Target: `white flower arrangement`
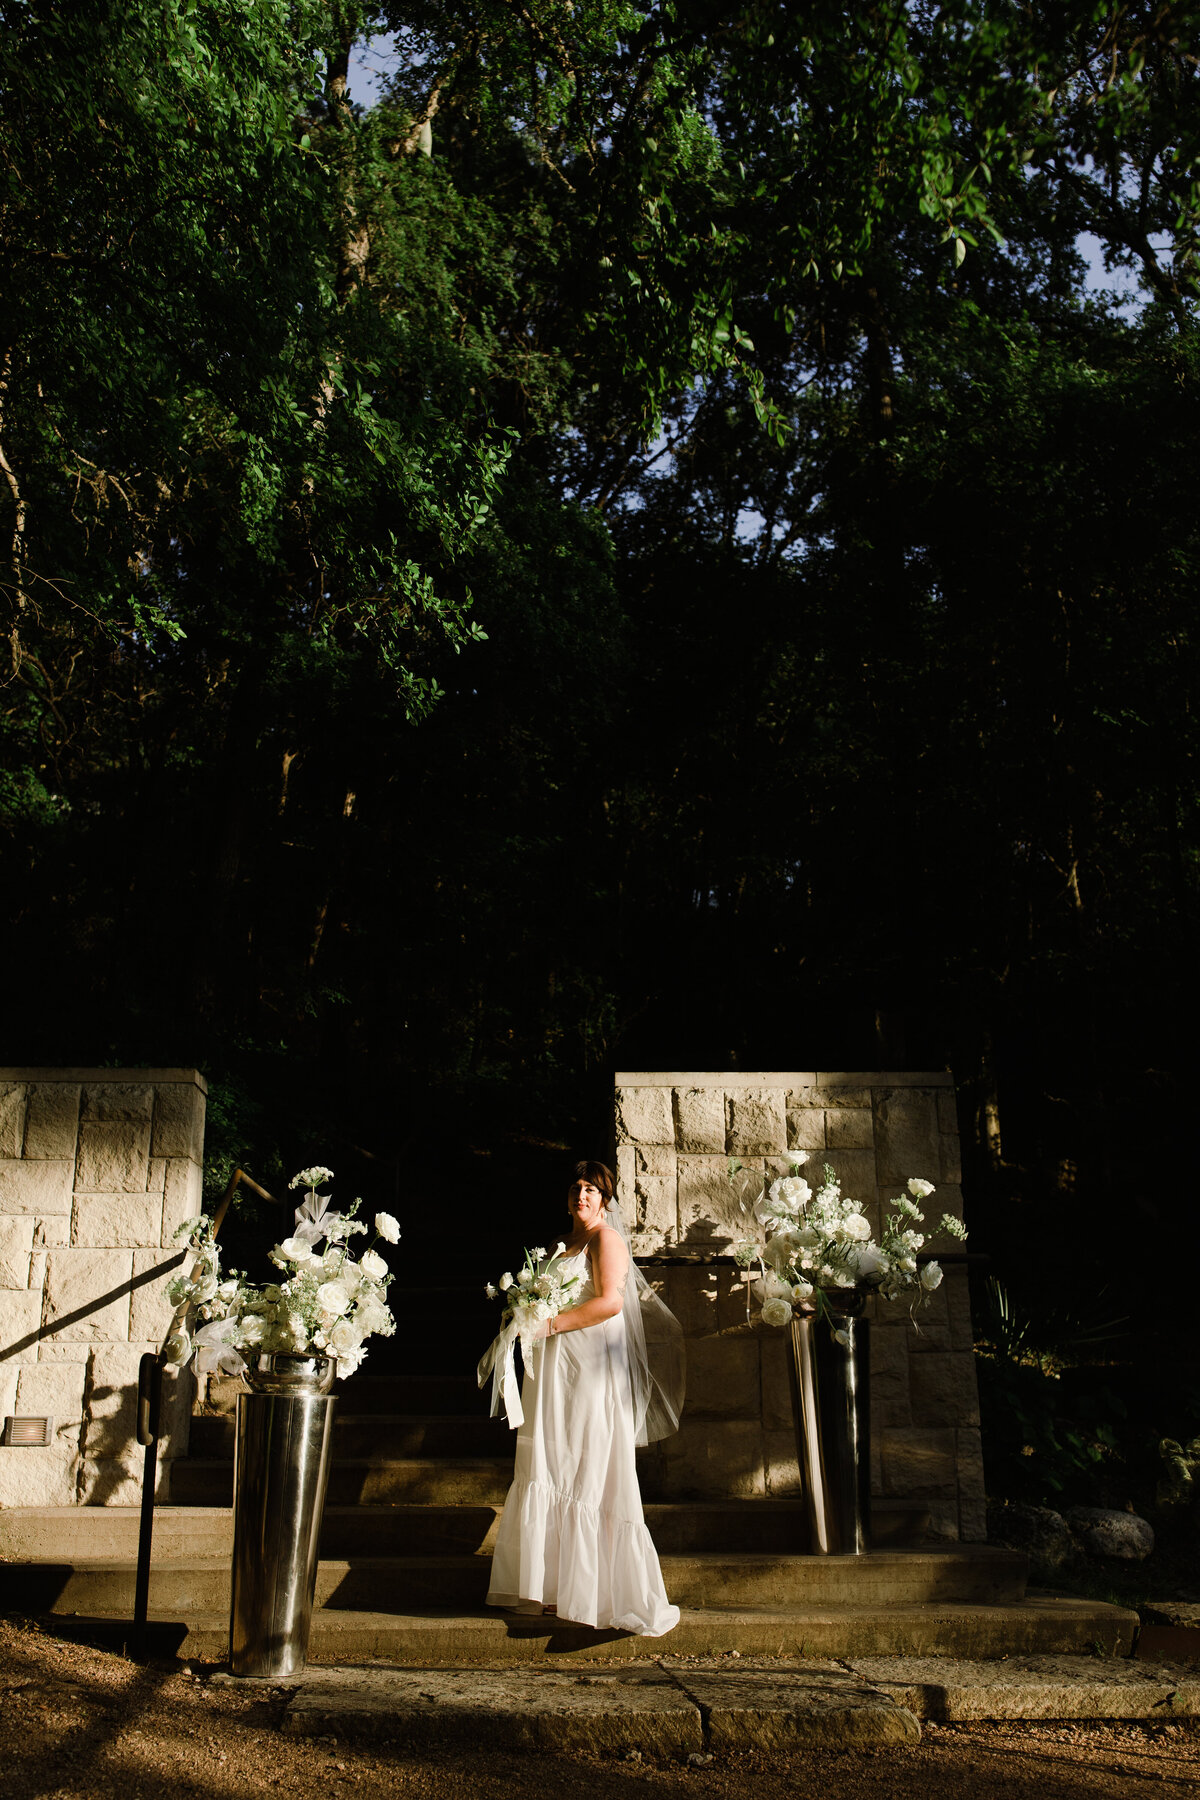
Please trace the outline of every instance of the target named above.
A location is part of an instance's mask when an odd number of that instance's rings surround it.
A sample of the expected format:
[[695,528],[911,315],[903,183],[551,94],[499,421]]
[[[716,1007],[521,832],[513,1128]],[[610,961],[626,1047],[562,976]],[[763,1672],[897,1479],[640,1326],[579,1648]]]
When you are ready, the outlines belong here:
[[392,1278],[384,1259],[372,1246],[380,1240],[397,1243],[400,1229],[391,1214],[376,1214],[374,1241],[357,1262],[349,1255],[348,1240],[368,1228],[354,1217],[361,1203],[357,1198],[343,1214],[331,1211],[329,1196],[316,1194],[317,1186],[334,1178],[331,1170],[315,1166],[296,1175],[288,1186],[306,1188],[309,1196],[296,1211],[294,1234],[275,1246],[269,1255],[284,1279],[257,1286],[236,1270],[223,1280],[210,1218],[188,1219],[175,1234],[175,1241],[186,1241],[195,1259],[190,1274],[176,1276],[166,1291],[179,1316],[164,1350],[168,1363],[185,1364],[194,1353],[199,1372],[241,1373],[248,1365],[242,1352],[333,1356],[341,1378],[355,1372],[365,1356],[364,1340],[371,1335],[392,1336],[396,1325],[386,1302],[386,1289]]
[[[752,1285],[765,1324],[785,1328],[798,1308],[820,1312],[832,1311],[828,1295],[849,1290],[876,1292],[888,1301],[910,1293],[915,1308],[941,1283],[944,1274],[936,1261],[917,1262],[926,1237],[918,1228],[925,1220],[920,1203],[935,1191],[934,1184],[919,1178],[909,1179],[905,1196],[893,1200],[878,1241],[873,1238],[870,1223],[852,1199],[843,1194],[833,1169],[824,1164],[822,1184],[815,1191],[798,1171],[810,1158],[803,1152],[787,1152],[791,1173],[766,1180],[751,1211],[764,1233],[761,1239],[743,1239],[732,1248],[736,1261],[747,1273],[756,1261],[761,1275]],[[938,1228],[961,1242],[968,1235],[960,1219],[944,1213]],[[743,1170],[736,1158],[730,1158],[729,1177],[732,1183]]]

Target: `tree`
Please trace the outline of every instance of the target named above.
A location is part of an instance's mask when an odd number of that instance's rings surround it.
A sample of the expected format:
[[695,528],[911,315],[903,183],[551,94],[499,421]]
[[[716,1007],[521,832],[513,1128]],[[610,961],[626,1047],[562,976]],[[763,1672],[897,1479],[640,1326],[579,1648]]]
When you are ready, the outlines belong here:
[[[0,495],[18,659],[3,718],[14,1008],[42,1056],[203,1059],[266,1143],[325,1122],[381,1156],[426,1128],[428,1098],[457,1084],[519,1112],[577,1120],[612,1060],[792,1059],[799,1016],[845,1061],[955,1058],[988,1114],[987,1043],[1003,1083],[1064,1007],[1057,1061],[1084,1091],[1111,1044],[1085,1003],[1098,978],[1131,990],[1149,930],[1172,943],[1191,902],[1189,434],[1195,238],[1193,8],[942,6],[579,8],[561,0],[380,11],[201,4],[78,16],[13,6],[2,88],[10,336],[0,432],[10,499]],[[1141,324],[1082,294],[1082,230],[1139,257],[1155,299]],[[391,26],[409,60],[381,105],[354,109],[344,83],[354,32]],[[1112,554],[1128,422],[1154,559]],[[1152,876],[1133,879],[1121,858],[1134,845]],[[419,1086],[407,1126],[391,1096]]]

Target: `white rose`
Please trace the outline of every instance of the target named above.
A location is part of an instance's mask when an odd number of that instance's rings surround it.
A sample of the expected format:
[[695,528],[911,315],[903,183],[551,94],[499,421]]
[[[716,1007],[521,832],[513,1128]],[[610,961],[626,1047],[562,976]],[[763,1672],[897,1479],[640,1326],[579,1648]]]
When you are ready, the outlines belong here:
[[198,1305],[203,1304],[213,1299],[218,1291],[218,1283],[214,1274],[210,1270],[204,1272],[192,1286],[191,1297],[194,1303]]
[[762,1308],[762,1320],[769,1326],[784,1327],[791,1323],[793,1315],[790,1301],[780,1297],[771,1297],[764,1302]]
[[381,1280],[388,1274],[388,1266],[383,1257],[373,1250],[367,1250],[360,1259],[359,1267],[363,1274],[373,1280]]
[[378,1213],[374,1221],[376,1234],[391,1243],[398,1244],[400,1237],[400,1228],[397,1220],[391,1215],[387,1213]]
[[924,1179],[914,1178],[907,1181],[908,1192],[915,1198],[922,1199],[926,1198],[935,1191],[935,1185]]
[[930,1261],[923,1266],[920,1273],[920,1285],[925,1291],[930,1292],[936,1289],[941,1283],[943,1276],[943,1272],[937,1261]]
[[314,1259],[313,1247],[306,1241],[294,1236],[282,1241],[277,1247],[278,1252],[287,1260],[295,1264],[306,1264]]
[[350,1321],[344,1320],[338,1323],[328,1335],[328,1346],[339,1359],[359,1349],[363,1340],[363,1332]]
[[173,1366],[183,1366],[191,1356],[193,1346],[185,1331],[173,1335],[168,1339],[163,1352],[166,1363]]
[[861,1213],[851,1212],[842,1220],[841,1229],[844,1235],[856,1241],[865,1241],[871,1237],[871,1228],[869,1222]]
[[261,1315],[248,1313],[243,1315],[239,1323],[234,1343],[241,1348],[252,1347],[261,1345],[267,1333],[266,1321]]
[[339,1279],[322,1282],[317,1291],[317,1302],[323,1312],[336,1318],[345,1313],[351,1303],[352,1295],[346,1282]]

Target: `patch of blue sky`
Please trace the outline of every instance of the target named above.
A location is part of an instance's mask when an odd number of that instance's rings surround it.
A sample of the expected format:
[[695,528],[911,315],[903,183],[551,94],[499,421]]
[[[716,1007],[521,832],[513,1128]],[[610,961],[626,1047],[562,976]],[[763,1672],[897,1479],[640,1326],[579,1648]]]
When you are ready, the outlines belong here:
[[348,85],[351,100],[364,108],[372,107],[382,98],[387,82],[397,69],[398,57],[394,33],[384,33],[356,42],[350,57]]

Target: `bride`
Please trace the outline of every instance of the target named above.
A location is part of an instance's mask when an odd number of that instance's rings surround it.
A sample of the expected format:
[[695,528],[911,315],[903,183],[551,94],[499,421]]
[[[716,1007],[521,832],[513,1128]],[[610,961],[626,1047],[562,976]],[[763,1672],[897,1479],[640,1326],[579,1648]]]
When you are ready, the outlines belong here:
[[573,1228],[555,1268],[569,1274],[574,1263],[581,1278],[578,1301],[542,1325],[520,1396],[525,1417],[518,1429],[515,1471],[498,1530],[488,1605],[557,1614],[565,1620],[655,1637],[674,1629],[680,1612],[668,1602],[656,1552],[644,1520],[635,1466],[635,1447],[676,1430],[683,1399],[682,1335],[677,1322],[654,1294],[635,1265],[607,1166],[586,1160],[577,1164],[567,1203]]

